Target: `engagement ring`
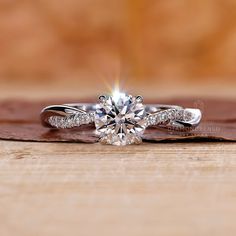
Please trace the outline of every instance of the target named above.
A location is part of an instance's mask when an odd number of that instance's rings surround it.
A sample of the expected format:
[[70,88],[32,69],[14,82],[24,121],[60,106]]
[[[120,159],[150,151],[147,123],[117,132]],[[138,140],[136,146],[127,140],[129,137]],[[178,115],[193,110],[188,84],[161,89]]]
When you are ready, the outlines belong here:
[[100,138],[100,143],[107,144],[118,145],[118,146],[130,144],[138,144],[142,142],[142,135],[147,127],[153,126],[187,132],[195,128],[200,123],[201,117],[201,112],[199,109],[185,108],[184,107],[172,105],[148,104],[144,105],[142,96],[133,96],[123,93],[117,92],[112,95],[103,95],[99,97],[99,104],[93,104],[82,103],[76,104],[54,105],[46,107],[42,110],[41,115],[42,124],[47,127],[61,129],[77,127],[85,125],[95,124],[95,132]]

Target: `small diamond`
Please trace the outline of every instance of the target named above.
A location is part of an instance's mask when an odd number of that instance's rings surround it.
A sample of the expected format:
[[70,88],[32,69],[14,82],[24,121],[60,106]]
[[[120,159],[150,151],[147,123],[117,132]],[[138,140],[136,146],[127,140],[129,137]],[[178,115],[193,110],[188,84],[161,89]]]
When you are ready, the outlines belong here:
[[183,109],[178,109],[180,110],[176,110],[176,118],[174,119],[181,121],[183,120]]
[[169,109],[168,112],[168,119],[171,120],[175,120],[176,118],[176,110],[173,110]]
[[64,118],[60,116],[52,116],[54,117],[50,117],[49,121],[51,125],[57,128],[62,128],[60,127],[65,128],[63,126],[64,122]]
[[74,117],[69,117],[65,118],[64,122],[65,124],[65,128],[72,128],[74,124]]
[[142,142],[140,137],[143,133],[147,125],[146,113],[144,105],[138,100],[134,97],[121,93],[116,93],[115,96],[109,96],[102,100],[100,104],[97,105],[95,115],[95,124],[97,133],[101,136],[101,142],[120,146],[130,144]]
[[168,112],[166,111],[162,111],[164,112],[160,112],[160,116],[158,113],[159,117],[160,123],[163,123],[161,124],[168,122],[169,118],[168,116]]
[[51,116],[48,121],[51,126],[57,128],[61,128],[63,129],[68,128],[79,127],[77,126],[88,124],[93,122],[94,118],[94,113],[88,114],[80,113],[76,113],[78,114],[69,115],[65,117],[59,116]]
[[193,114],[190,112],[186,110],[185,110],[183,114],[183,120],[187,122],[188,121],[189,121],[193,118]]
[[155,115],[150,115],[148,121],[148,125],[152,125],[150,126],[155,125],[157,124],[157,116]]

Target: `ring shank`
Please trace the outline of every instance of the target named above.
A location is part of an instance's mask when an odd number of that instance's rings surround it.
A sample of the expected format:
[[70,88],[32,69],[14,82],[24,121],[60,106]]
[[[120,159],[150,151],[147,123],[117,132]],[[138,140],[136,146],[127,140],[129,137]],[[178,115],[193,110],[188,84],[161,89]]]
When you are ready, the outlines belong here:
[[[71,103],[73,104],[54,105],[44,108],[41,113],[41,120],[43,125],[47,127],[55,128],[65,128],[79,126],[82,124],[88,124],[94,122],[94,114],[96,110],[96,104],[90,103]],[[157,120],[157,121],[149,124],[151,126],[158,126],[166,128],[170,128],[186,131],[184,130],[194,128],[200,123],[201,117],[201,111],[198,109],[182,108],[184,107],[174,105],[152,104],[146,104],[145,107],[148,119],[152,119],[154,116]],[[64,125],[66,124],[58,125],[53,125],[49,120],[54,117],[59,117],[61,120],[61,122],[72,122],[72,117],[74,123],[70,125]],[[166,122],[160,122],[158,121],[164,113],[166,113]],[[176,116],[173,116],[173,113],[182,114],[182,117],[177,118]],[[185,113],[191,117],[188,120],[184,119]],[[85,117],[82,119],[87,119],[87,122],[82,122],[80,117]]]

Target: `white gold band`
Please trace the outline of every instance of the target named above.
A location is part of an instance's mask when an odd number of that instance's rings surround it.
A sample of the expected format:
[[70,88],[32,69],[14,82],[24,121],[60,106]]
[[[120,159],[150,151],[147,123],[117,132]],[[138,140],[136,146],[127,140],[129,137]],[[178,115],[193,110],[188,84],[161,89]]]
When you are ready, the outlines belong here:
[[[56,128],[60,129],[78,127],[82,125],[86,125],[94,123],[94,116],[96,109],[96,104],[80,103],[74,103],[76,104],[55,105],[49,106],[43,109],[41,113],[41,120],[43,125],[47,127]],[[158,126],[164,128],[171,128],[180,130],[184,131],[195,128],[200,122],[201,118],[201,112],[199,109],[185,108],[179,106],[171,105],[149,104],[144,106],[147,113],[148,126]]]
[[198,109],[184,108],[179,106],[169,105],[152,104],[144,105],[143,102],[143,98],[140,96],[132,97],[134,96],[119,92],[112,95],[103,95],[99,97],[99,104],[93,104],[83,103],[75,104],[55,105],[47,107],[41,112],[41,116],[42,124],[47,127],[62,129],[77,127],[84,125],[94,124],[96,128],[96,134],[99,135],[101,143],[116,145],[138,144],[142,142],[142,135],[148,126],[153,126],[184,131],[188,131],[196,127],[200,123],[201,117],[201,111]]

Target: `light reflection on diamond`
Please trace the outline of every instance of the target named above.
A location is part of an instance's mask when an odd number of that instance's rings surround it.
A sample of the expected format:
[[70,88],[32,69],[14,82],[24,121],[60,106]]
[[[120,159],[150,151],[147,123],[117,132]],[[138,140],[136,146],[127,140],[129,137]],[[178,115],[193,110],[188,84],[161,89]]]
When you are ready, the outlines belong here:
[[140,137],[144,131],[147,125],[146,113],[144,105],[136,100],[136,98],[126,94],[118,92],[111,96],[106,97],[106,99],[96,106],[95,120],[96,130],[97,134],[99,134],[101,138],[101,142],[120,146],[134,143],[140,143],[141,139]]

